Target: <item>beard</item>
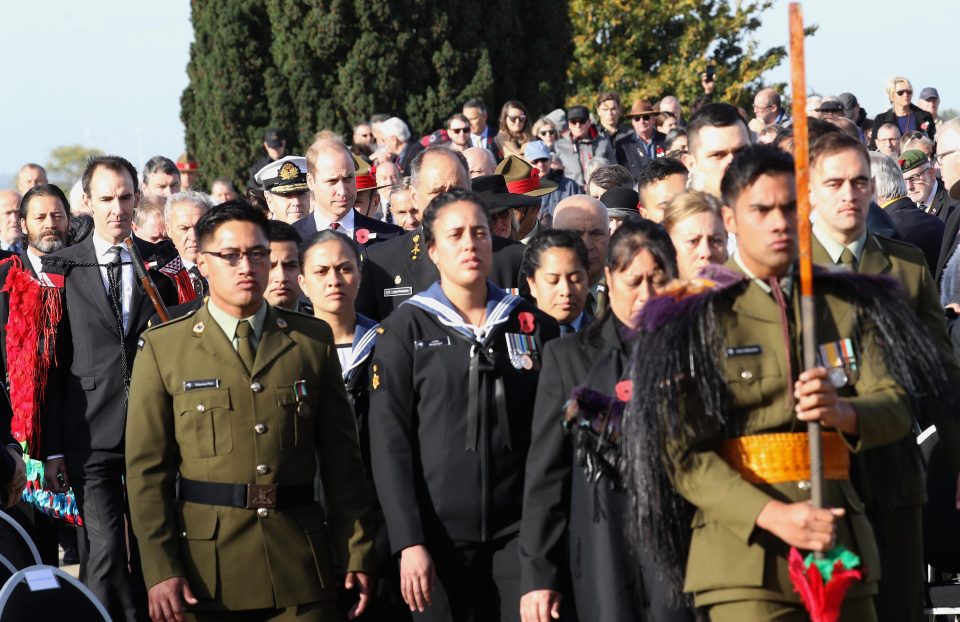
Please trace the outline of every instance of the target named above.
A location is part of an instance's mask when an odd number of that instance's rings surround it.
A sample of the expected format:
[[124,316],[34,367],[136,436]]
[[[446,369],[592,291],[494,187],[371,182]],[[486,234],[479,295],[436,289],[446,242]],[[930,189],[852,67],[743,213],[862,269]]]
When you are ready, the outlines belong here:
[[[46,231],[37,236],[30,236],[28,241],[29,245],[41,253],[48,254],[64,248],[65,244],[65,236],[59,232],[55,231]],[[57,239],[43,239],[52,235]]]

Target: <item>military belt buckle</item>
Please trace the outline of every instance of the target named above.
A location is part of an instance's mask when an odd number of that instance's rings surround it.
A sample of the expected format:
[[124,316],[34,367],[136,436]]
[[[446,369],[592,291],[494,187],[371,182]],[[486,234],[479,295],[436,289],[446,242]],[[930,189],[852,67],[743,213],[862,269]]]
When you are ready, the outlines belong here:
[[261,508],[276,509],[276,503],[277,489],[276,485],[266,485],[248,484],[246,494],[246,504],[245,509],[257,509]]

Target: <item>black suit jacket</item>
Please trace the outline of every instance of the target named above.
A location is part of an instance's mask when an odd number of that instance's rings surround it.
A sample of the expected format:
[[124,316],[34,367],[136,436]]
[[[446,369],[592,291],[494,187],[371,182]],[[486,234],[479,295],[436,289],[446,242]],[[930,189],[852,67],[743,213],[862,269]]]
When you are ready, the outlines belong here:
[[893,220],[902,240],[918,246],[923,252],[931,272],[936,272],[944,235],[944,223],[936,217],[921,211],[909,197],[903,197],[884,208]]
[[943,221],[947,222],[949,217],[955,209],[956,205],[950,197],[948,192],[942,180],[937,179],[937,188],[928,213],[938,217]]
[[[362,247],[369,247],[387,240],[394,238],[403,233],[403,228],[368,217],[355,211],[354,216],[354,238],[356,242],[356,232],[365,228],[369,233],[374,234],[366,243],[361,243]],[[305,244],[317,231],[315,216],[311,213],[294,223],[294,227],[300,235]]]
[[[910,112],[915,117],[917,129],[924,132],[933,140],[936,132],[936,124],[930,114],[915,105],[910,103]],[[897,126],[897,116],[892,108],[876,116],[873,127],[878,129],[882,124],[890,123]],[[927,125],[926,129],[921,128],[925,122]]]
[[[641,144],[636,132],[630,132],[627,136],[620,139],[616,146],[616,161],[629,169],[635,180],[639,179],[641,170],[650,159],[646,154]],[[658,147],[662,148],[665,143],[665,134],[655,130],[653,138],[654,150]]]
[[[382,321],[404,301],[416,294],[423,291],[440,278],[438,270],[428,256],[422,230],[418,228],[393,239],[369,248],[361,269],[361,284],[356,303],[356,311],[376,321]],[[519,288],[519,272],[525,246],[518,242],[493,236],[493,264],[488,278],[501,288],[508,290]]]
[[875,202],[871,201],[868,212],[866,223],[866,228],[873,234],[897,240],[901,239],[893,219],[878,205]]
[[[44,414],[42,444],[43,457],[71,450],[101,450],[122,452],[127,411],[122,360],[126,357],[128,369],[132,370],[140,333],[145,329],[154,309],[138,281],[134,284],[124,348],[121,347],[112,310],[98,267],[75,267],[67,271],[63,293],[63,315],[57,331],[57,362],[50,375],[45,394],[47,407]],[[78,244],[59,251],[52,255],[73,262],[89,264],[98,262],[91,236]],[[176,289],[169,279],[155,276],[154,281],[165,304],[172,307],[177,301]],[[137,248],[145,262],[157,252],[158,246],[134,237]],[[137,406],[133,403],[131,410],[136,414]]]
[[942,273],[957,247],[958,236],[960,236],[960,209],[953,209],[947,218],[945,225],[943,238],[938,261],[936,268],[935,277],[939,284]]
[[414,159],[424,148],[420,142],[411,139],[407,144],[405,149],[396,160],[396,164],[400,170],[402,176],[410,176],[410,168]]

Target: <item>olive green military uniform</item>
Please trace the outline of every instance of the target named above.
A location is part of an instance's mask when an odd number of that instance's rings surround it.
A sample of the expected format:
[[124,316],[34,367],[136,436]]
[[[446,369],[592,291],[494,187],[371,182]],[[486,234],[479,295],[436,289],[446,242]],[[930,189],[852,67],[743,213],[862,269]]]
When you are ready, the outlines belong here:
[[[769,501],[778,500],[787,503],[810,500],[809,483],[751,484],[726,463],[717,451],[723,438],[707,430],[691,446],[676,448],[689,460],[672,474],[678,491],[696,507],[684,589],[694,594],[696,606],[709,608],[711,620],[807,619],[789,577],[787,561],[788,546],[770,533],[755,527],[758,514]],[[717,302],[717,319],[726,351],[725,369],[730,400],[726,418],[745,435],[805,431],[790,402],[793,384],[800,370],[800,291],[795,279],[788,279],[787,313],[791,346],[788,353],[780,313],[768,284],[752,280],[743,294]],[[858,412],[859,436],[843,438],[852,452],[896,441],[907,433],[910,425],[905,391],[886,374],[876,347],[871,346],[869,329],[864,331],[865,337],[859,351],[859,376],[840,392]],[[868,575],[848,590],[844,620],[874,620],[871,597],[876,591],[879,561],[873,532],[864,512],[864,506],[849,480],[827,480],[824,487],[825,505],[846,508],[846,516],[837,521],[837,543],[859,554]],[[818,342],[827,343],[854,337],[855,309],[836,288],[821,287],[816,294]],[[696,408],[697,395],[689,395],[686,408]],[[734,258],[726,267],[746,272]]]
[[[373,567],[371,534],[366,523],[370,505],[353,415],[345,391],[330,329],[323,321],[263,304],[262,329],[253,321],[257,353],[249,373],[233,343],[212,315],[209,302],[196,312],[144,332],[132,377],[126,438],[127,480],[133,528],[141,546],[142,566],[148,588],[170,577],[184,576],[200,603],[194,611],[272,610],[321,603],[322,616],[307,619],[332,619],[336,590],[334,570],[370,572]],[[174,490],[178,473],[183,479],[201,482],[262,485],[251,508],[179,501]],[[263,508],[262,499],[271,496],[269,485],[299,485],[307,488],[307,499],[291,507]],[[313,481],[318,465],[325,489],[327,513],[312,498]]]
[[[863,452],[857,457],[854,467],[854,481],[867,506],[867,513],[876,532],[883,576],[876,600],[878,617],[881,621],[900,622],[920,621],[924,604],[922,507],[926,500],[924,469],[914,434],[908,434],[898,442],[881,448]],[[906,302],[952,364],[948,375],[960,384],[960,369],[954,359],[937,290],[921,250],[910,244],[866,233],[849,247],[855,260],[852,266],[858,273],[893,276],[903,287]],[[935,404],[927,404],[924,412],[916,413],[921,428],[936,424],[941,441],[954,450],[947,453],[953,457],[955,470],[960,456],[960,419],[940,417]],[[814,225],[813,261],[828,266],[840,263],[843,247]]]

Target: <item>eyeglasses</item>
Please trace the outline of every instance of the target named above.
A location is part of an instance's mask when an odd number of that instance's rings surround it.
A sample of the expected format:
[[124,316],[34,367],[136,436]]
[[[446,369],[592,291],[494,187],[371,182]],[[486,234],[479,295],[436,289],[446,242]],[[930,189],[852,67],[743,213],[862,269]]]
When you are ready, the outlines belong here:
[[251,264],[257,264],[269,261],[270,257],[270,250],[262,247],[258,247],[245,251],[231,250],[218,252],[212,251],[201,251],[203,254],[215,256],[231,266],[237,266],[245,255]]
[[540,158],[533,160],[531,163],[535,165],[548,162],[550,160],[547,158]]
[[448,131],[454,133],[463,133],[469,131],[469,127],[459,127],[455,128],[451,127]]
[[507,115],[507,120],[511,122],[522,122],[520,123],[526,122],[527,118],[526,115],[511,116]]
[[945,152],[936,154],[936,161],[942,166],[943,164],[943,160],[948,156],[958,152],[955,148],[954,150],[949,150]]
[[769,105],[754,105],[753,107],[753,111],[764,110],[773,106],[768,104]]
[[539,137],[540,136],[548,136],[552,135],[554,136],[558,133],[556,131],[551,129],[552,130],[542,130],[538,132]]
[[653,121],[653,117],[651,116],[634,116],[632,119],[633,122],[651,122]]
[[586,123],[586,119],[569,119],[568,122],[569,125],[581,125]]
[[908,95],[912,95],[914,91],[907,89],[902,90],[896,91],[896,94],[899,96]]

